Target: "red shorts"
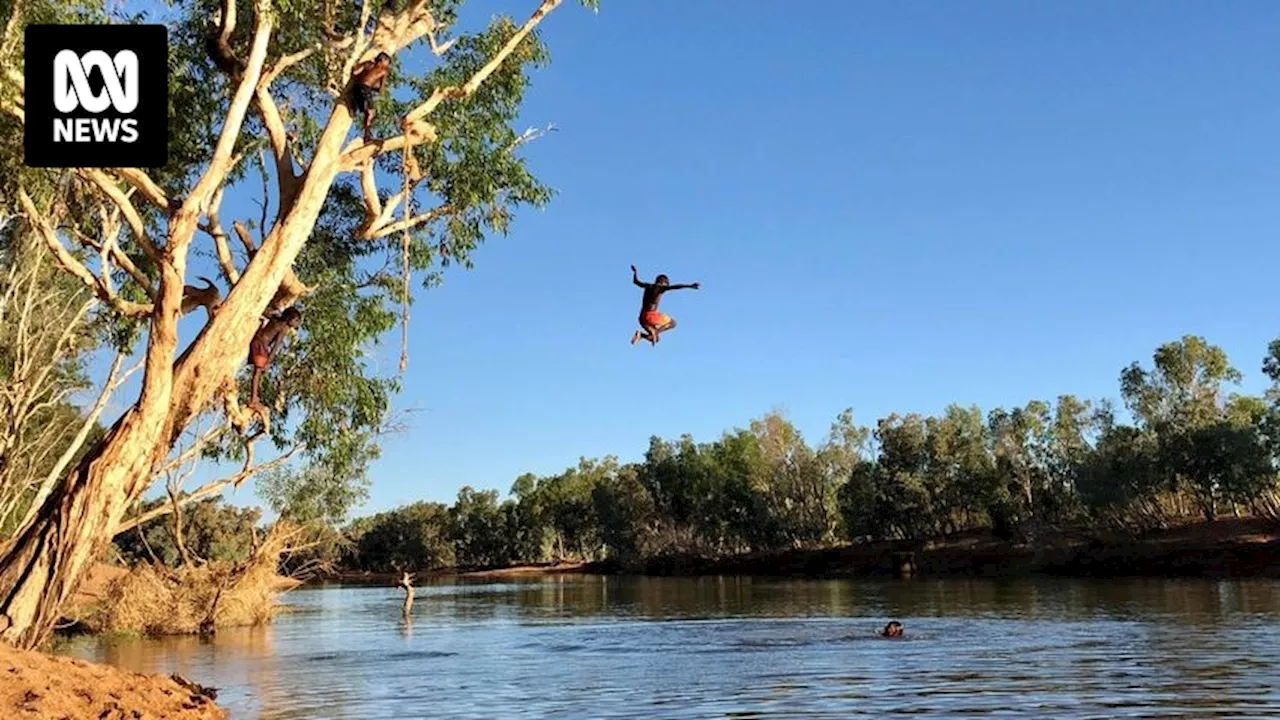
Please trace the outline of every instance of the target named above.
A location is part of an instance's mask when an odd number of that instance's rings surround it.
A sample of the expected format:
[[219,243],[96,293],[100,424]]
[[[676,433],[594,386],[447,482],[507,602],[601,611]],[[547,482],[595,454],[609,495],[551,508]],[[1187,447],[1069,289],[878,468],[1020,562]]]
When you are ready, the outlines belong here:
[[270,358],[270,354],[269,349],[265,343],[257,342],[251,342],[250,348],[249,361],[256,369],[263,370],[267,368]]
[[640,320],[641,325],[646,327],[661,328],[670,323],[671,319],[668,315],[656,310],[652,310],[642,313]]

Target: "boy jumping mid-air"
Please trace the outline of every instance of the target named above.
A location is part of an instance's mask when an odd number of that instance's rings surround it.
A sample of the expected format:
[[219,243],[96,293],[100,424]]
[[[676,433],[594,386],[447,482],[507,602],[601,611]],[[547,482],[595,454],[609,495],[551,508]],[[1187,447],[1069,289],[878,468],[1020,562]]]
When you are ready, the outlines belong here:
[[642,338],[654,345],[659,341],[660,334],[676,327],[676,320],[658,310],[662,294],[670,290],[683,289],[700,289],[700,283],[684,284],[670,284],[666,275],[661,274],[656,277],[653,283],[647,283],[640,281],[636,268],[632,265],[633,283],[644,289],[639,323],[642,329],[634,333],[631,339],[632,345]]

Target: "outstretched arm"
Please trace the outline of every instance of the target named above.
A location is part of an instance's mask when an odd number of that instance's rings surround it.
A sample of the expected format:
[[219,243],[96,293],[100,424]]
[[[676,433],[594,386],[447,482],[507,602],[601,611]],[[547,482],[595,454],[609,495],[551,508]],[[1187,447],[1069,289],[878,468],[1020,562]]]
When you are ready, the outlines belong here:
[[637,286],[644,288],[646,288],[650,285],[638,279],[638,273],[636,267],[632,264],[631,268],[633,272],[633,283]]
[[695,282],[690,284],[673,284],[668,286],[668,290],[689,289],[700,289],[700,282]]

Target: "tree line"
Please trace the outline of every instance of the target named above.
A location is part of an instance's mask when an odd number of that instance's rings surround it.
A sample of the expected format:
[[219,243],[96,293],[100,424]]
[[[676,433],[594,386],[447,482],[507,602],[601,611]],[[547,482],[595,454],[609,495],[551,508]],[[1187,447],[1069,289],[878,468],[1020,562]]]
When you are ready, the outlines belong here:
[[1280,339],[1272,343],[1262,366],[1273,386],[1260,397],[1231,391],[1242,378],[1223,350],[1193,335],[1159,346],[1148,366],[1133,362],[1120,373],[1121,410],[1108,400],[1092,401],[1070,396],[984,412],[976,407],[951,405],[938,415],[890,414],[871,428],[855,424],[851,410],[839,414],[823,441],[811,445],[785,416],[773,412],[705,443],[686,435],[673,440],[654,437],[640,462],[585,458],[557,475],[518,477],[504,500],[497,491],[462,487],[454,504],[419,502],[354,520],[345,527],[346,543],[336,559],[348,569],[378,572],[454,567],[492,567],[557,560],[615,560],[633,566],[650,558],[678,554],[713,556],[893,539],[923,541],[967,531],[988,531],[1006,539],[1032,543],[1065,528],[1139,533],[1183,522],[1246,514],[1280,519]]

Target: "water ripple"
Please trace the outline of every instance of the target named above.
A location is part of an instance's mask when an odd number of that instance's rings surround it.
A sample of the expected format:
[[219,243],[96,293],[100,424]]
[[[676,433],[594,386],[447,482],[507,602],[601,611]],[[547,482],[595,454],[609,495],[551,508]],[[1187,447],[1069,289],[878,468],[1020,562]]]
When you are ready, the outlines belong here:
[[[239,720],[544,717],[559,718],[973,717],[1078,718],[1280,718],[1279,668],[1271,656],[1280,641],[1280,583],[1167,581],[1099,582],[1062,580],[865,582],[763,580],[747,578],[666,579],[577,577],[485,584],[436,584],[422,589],[410,623],[400,620],[398,591],[378,588],[303,589],[288,595],[289,609],[271,627],[221,632],[212,643],[190,638],[101,641],[87,638],[67,648],[74,655],[146,672],[178,672],[220,689],[219,700]],[[875,632],[890,616],[904,620],[908,635],[899,641],[879,638]]]

